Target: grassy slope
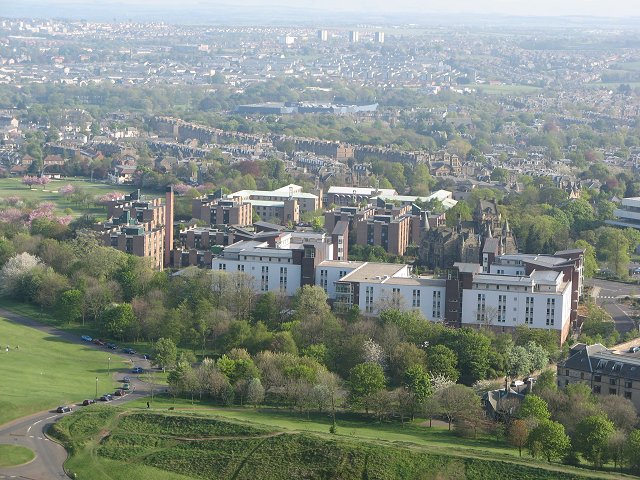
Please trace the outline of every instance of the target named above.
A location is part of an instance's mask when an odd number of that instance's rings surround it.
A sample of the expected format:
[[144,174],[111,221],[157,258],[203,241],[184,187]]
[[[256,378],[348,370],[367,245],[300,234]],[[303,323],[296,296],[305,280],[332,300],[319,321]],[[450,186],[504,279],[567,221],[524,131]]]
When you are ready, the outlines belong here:
[[[0,395],[0,424],[46,409],[94,397],[97,377],[98,381],[99,393],[113,391],[117,383],[112,380],[108,372],[108,352],[95,350],[79,344],[73,344],[31,328],[15,324],[0,317],[0,378],[2,378],[2,395]],[[111,375],[119,369],[126,371],[127,365],[120,362],[119,357],[111,357]],[[5,351],[7,344],[10,345],[10,352]]]
[[132,475],[139,479],[166,478],[187,478],[269,480],[296,478],[318,479],[322,478],[351,479],[371,478],[390,479],[400,478],[425,479],[479,479],[500,478],[541,479],[619,478],[615,475],[599,474],[590,477],[590,472],[556,464],[551,465],[530,460],[509,459],[496,452],[487,461],[468,451],[457,450],[461,440],[448,433],[448,450],[437,451],[417,445],[400,445],[384,441],[369,441],[337,435],[304,433],[240,422],[209,415],[168,412],[113,409],[98,406],[67,416],[54,427],[54,434],[71,448],[72,454],[66,466],[81,478],[91,477],[95,480],[128,478]]

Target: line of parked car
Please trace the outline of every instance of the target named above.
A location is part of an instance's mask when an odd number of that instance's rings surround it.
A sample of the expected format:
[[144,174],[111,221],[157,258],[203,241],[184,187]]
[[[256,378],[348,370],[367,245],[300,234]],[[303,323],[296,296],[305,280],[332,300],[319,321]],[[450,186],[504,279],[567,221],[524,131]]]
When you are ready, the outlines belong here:
[[[110,402],[110,401],[114,400],[114,397],[123,397],[132,391],[132,387],[130,383],[131,379],[129,376],[124,376],[121,381],[122,382],[122,386],[115,390],[113,394],[108,393],[101,396],[96,399],[86,399],[82,402],[81,406],[88,406],[96,403],[96,401]],[[59,406],[56,410],[57,413],[69,413],[74,409],[70,406]],[[139,366],[133,369],[135,373],[140,373],[143,371]],[[136,370],[140,370],[140,372],[136,372]]]
[[[82,335],[81,338],[84,341],[92,343],[99,346],[103,346],[107,348],[112,350],[116,350],[119,348],[117,344],[111,343],[107,343],[101,339],[97,338],[93,338],[87,335]],[[125,347],[121,349],[123,353],[133,355],[137,354],[136,349]],[[143,358],[147,360],[151,360],[151,356],[147,354],[142,354]]]

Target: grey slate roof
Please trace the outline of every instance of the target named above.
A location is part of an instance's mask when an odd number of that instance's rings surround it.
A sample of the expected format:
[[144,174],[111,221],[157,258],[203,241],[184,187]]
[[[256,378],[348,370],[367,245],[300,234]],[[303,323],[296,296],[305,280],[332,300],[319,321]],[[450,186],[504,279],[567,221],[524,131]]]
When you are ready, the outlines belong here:
[[[640,358],[633,356],[613,353],[600,344],[583,347],[579,345],[577,351],[566,360],[560,363],[558,367],[579,371],[628,379],[640,380]],[[572,351],[576,350],[575,346]]]

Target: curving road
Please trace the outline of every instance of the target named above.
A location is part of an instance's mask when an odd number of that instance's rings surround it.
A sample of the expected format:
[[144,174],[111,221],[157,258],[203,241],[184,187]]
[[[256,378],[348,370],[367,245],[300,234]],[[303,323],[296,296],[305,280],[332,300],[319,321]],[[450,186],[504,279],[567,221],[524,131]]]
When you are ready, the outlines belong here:
[[614,321],[618,332],[622,335],[636,328],[634,320],[629,316],[635,314],[621,301],[628,296],[633,297],[640,294],[640,287],[636,285],[622,283],[609,280],[597,279],[588,279],[585,283],[593,288],[593,291],[597,304],[610,314]]
[[[54,410],[37,413],[0,426],[0,444],[10,444],[24,446],[34,451],[36,456],[32,462],[18,467],[0,467],[0,479],[52,480],[68,478],[63,468],[63,464],[67,457],[66,450],[60,445],[46,436],[46,432],[49,426],[66,414],[58,414]],[[0,316],[14,322],[44,331],[51,335],[58,336],[72,342],[80,343],[84,346],[91,346],[102,351],[100,347],[81,341],[77,336],[52,327],[40,324],[32,319],[5,310],[0,308]],[[144,382],[135,375],[130,374],[133,392],[123,397],[114,397],[114,401],[108,404],[118,405],[139,398],[150,395],[150,390],[151,385]],[[113,352],[112,355],[118,355],[124,358],[133,360],[134,365],[146,369],[150,368],[149,362],[139,356],[126,355]],[[84,407],[80,404],[72,408],[92,408]]]

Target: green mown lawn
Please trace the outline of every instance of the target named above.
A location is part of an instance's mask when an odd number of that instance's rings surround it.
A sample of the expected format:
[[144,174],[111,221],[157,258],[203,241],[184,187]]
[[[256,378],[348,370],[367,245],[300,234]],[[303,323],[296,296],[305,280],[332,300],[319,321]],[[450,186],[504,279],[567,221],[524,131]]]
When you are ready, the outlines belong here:
[[[106,217],[106,212],[105,208],[100,206],[90,205],[88,209],[80,205],[76,204],[65,198],[57,190],[65,185],[70,184],[75,187],[85,189],[91,196],[103,195],[110,192],[116,191],[124,193],[129,193],[135,190],[136,187],[129,185],[116,185],[101,183],[91,182],[87,180],[78,178],[66,178],[59,180],[53,180],[44,188],[41,186],[35,186],[31,189],[21,183],[21,178],[12,177],[0,179],[0,198],[15,197],[19,197],[25,200],[35,200],[41,202],[53,202],[57,207],[58,213],[62,214],[66,209],[70,209],[73,215],[78,216],[82,214],[102,215]],[[153,198],[158,195],[147,192],[142,193],[149,193]]]
[[0,444],[0,467],[5,467],[21,465],[31,461],[35,457],[35,453],[31,450],[25,447],[17,445]]
[[[118,384],[112,378],[115,372],[128,370],[128,364],[121,362],[120,357],[111,356],[111,377],[109,373],[109,352],[96,350],[81,344],[70,343],[32,328],[19,325],[0,317],[0,377],[2,381],[0,400],[0,424],[40,411],[94,397],[98,378],[98,393],[112,392]],[[9,352],[5,351],[8,344]]]

